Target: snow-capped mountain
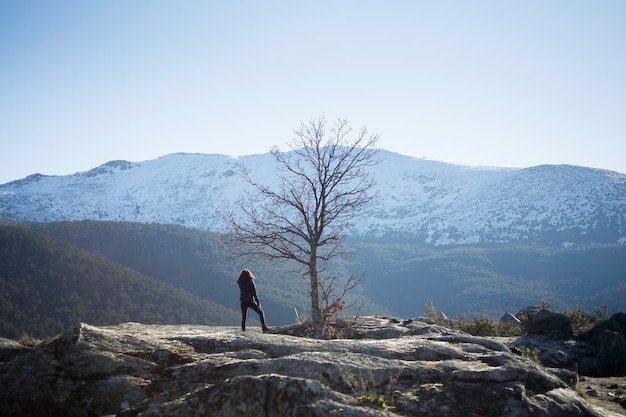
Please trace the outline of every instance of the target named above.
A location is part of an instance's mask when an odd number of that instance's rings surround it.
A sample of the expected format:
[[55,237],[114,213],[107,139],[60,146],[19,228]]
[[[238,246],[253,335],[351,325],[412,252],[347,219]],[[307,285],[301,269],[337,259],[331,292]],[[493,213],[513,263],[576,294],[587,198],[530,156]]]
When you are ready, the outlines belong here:
[[[563,165],[548,165],[522,169],[484,168],[461,166],[381,151],[382,162],[371,169],[377,182],[374,191],[379,195],[354,221],[351,234],[380,237],[399,236],[419,240],[429,244],[452,244],[525,241],[568,245],[578,243],[626,243],[626,175],[610,171]],[[66,176],[47,176],[36,174],[0,186],[0,217],[41,222],[88,219],[153,223],[171,223],[209,230],[219,230],[222,224],[218,212],[224,205],[247,192],[249,186],[240,177],[238,164],[245,164],[260,182],[270,185],[276,181],[274,159],[270,154],[254,155],[237,158],[220,155],[192,154],[174,154],[143,162],[112,161],[91,170]]]

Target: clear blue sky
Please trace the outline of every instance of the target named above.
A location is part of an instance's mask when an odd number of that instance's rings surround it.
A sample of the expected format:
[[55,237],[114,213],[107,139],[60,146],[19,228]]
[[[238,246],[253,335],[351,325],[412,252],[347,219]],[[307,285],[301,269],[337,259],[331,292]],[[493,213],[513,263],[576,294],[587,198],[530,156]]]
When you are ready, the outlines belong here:
[[325,113],[327,119],[346,118],[356,128],[363,126],[381,135],[379,146],[390,151],[465,164],[516,167],[563,163],[609,169],[626,173],[626,1],[538,1],[369,1],[365,0],[317,1],[58,1],[0,0],[0,184],[35,173],[62,175],[87,170],[113,159],[141,161],[176,152],[192,152],[243,155],[267,152],[273,144],[284,150],[300,122]]

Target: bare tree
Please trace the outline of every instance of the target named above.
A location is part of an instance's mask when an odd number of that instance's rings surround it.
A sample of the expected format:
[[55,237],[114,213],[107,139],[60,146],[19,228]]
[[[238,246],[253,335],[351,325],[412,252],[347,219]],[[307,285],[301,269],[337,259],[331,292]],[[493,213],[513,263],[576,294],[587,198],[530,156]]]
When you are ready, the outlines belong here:
[[270,151],[276,160],[279,183],[274,189],[252,178],[250,170],[242,166],[242,173],[245,180],[252,185],[256,193],[239,201],[236,207],[238,211],[228,210],[227,217],[231,240],[247,254],[260,255],[266,258],[294,261],[299,266],[298,271],[310,281],[311,314],[314,338],[322,338],[325,326],[344,305],[343,299],[347,291],[360,284],[362,277],[353,276],[347,279],[342,289],[334,293],[335,277],[327,276],[327,266],[329,261],[337,257],[345,257],[349,255],[344,246],[346,229],[364,205],[374,197],[370,192],[374,183],[368,168],[378,163],[374,147],[380,135],[372,135],[364,127],[354,135],[346,120],[338,119],[331,129],[327,131],[324,116],[301,124],[290,144],[291,151],[282,152],[275,146]]

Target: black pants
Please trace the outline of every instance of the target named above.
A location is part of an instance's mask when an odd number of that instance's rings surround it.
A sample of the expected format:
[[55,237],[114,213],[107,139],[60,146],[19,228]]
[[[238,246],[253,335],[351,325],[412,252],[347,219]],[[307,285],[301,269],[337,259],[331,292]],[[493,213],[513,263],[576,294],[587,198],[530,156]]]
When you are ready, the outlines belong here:
[[260,319],[263,331],[267,329],[265,321],[264,313],[260,306],[252,302],[241,302],[241,308],[242,316],[241,327],[243,331],[245,331],[247,315],[247,309],[250,308],[258,314]]

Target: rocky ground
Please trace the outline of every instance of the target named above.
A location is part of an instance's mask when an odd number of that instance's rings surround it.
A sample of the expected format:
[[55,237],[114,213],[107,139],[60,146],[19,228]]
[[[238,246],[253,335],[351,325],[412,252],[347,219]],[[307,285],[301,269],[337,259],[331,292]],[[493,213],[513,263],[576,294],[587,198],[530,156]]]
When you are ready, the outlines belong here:
[[352,326],[342,328],[344,340],[314,340],[299,336],[304,330],[300,325],[272,329],[274,334],[264,334],[250,329],[245,333],[236,328],[196,326],[161,326],[132,323],[103,327],[78,324],[59,336],[28,349],[6,340],[0,342],[0,415],[5,416],[181,416],[447,416],[574,417],[578,416],[615,417],[618,413],[599,406],[600,400],[623,395],[623,381],[580,379],[572,371],[546,368],[515,352],[519,348],[488,338],[475,337],[429,323],[427,319],[401,320],[383,317],[362,317]]
[[596,406],[599,406],[619,414],[626,416],[626,377],[592,377],[580,376],[576,389],[587,401]]

